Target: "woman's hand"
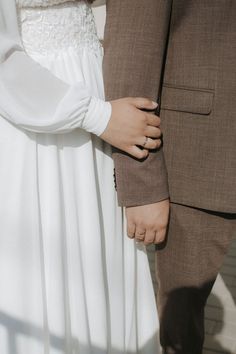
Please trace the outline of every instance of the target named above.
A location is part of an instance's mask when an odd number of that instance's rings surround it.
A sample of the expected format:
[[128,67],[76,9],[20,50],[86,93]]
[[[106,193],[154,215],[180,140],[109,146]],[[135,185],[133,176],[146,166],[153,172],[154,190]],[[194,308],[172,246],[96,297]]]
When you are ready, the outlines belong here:
[[[123,98],[111,102],[112,108],[112,115],[110,120],[106,129],[100,137],[105,141],[117,148],[131,155],[136,158],[141,159],[147,157],[150,149],[155,149],[160,147],[161,143],[160,118],[154,115],[151,111],[155,110],[157,104],[148,99],[142,98]],[[142,111],[143,110],[150,110],[150,112]]]

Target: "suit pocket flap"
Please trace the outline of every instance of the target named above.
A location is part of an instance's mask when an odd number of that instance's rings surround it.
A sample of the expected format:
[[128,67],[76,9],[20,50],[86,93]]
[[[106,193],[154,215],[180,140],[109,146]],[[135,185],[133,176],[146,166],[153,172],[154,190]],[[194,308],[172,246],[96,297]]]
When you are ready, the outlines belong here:
[[161,105],[161,109],[176,111],[185,112],[196,114],[207,115],[211,113],[213,101],[214,93],[213,91],[201,90],[195,89],[174,87],[168,86],[164,86],[162,93]]

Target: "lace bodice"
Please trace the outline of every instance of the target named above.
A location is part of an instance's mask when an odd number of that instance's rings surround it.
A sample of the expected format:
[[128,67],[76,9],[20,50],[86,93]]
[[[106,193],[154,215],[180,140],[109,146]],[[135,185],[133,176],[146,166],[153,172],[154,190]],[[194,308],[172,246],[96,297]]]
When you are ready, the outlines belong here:
[[[45,7],[62,4],[68,2],[68,0],[19,0],[15,1],[17,2],[19,8],[32,7]],[[77,1],[79,0],[71,0],[71,2]]]
[[102,49],[98,38],[92,10],[86,1],[50,0],[17,0],[19,15],[19,22],[23,44],[27,53],[32,56],[39,55],[45,56],[67,50],[68,48],[72,48],[77,51],[85,48],[93,52],[98,55],[102,55]]

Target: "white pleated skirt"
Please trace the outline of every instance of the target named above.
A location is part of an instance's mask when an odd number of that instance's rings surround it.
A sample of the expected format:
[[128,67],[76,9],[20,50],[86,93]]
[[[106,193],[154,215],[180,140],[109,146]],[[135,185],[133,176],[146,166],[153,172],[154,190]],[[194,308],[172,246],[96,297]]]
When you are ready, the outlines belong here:
[[[57,135],[41,134],[23,131],[0,117],[0,354],[123,354],[128,353],[155,354],[159,353],[158,336],[158,321],[153,290],[146,252],[144,247],[127,238],[121,209],[117,207],[117,203],[113,180],[113,162],[111,156],[111,149],[99,139],[82,130],[77,129],[70,133]],[[102,75],[102,57],[85,49],[77,53],[70,49],[65,52],[47,57],[33,57],[41,64],[67,83],[83,81],[91,88],[94,95],[103,98],[104,94]]]

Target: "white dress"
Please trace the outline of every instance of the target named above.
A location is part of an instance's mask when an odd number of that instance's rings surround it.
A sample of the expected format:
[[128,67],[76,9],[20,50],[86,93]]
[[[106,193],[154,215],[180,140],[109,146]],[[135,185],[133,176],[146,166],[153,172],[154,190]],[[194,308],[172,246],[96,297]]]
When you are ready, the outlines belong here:
[[14,43],[9,45],[11,49],[3,58],[0,70],[0,106],[0,303],[0,354],[123,354],[128,353],[159,354],[158,335],[158,323],[151,279],[145,249],[127,238],[124,231],[121,211],[117,206],[113,180],[113,165],[110,148],[97,137],[105,128],[110,116],[110,104],[104,102],[102,71],[102,49],[98,40],[91,8],[85,1],[41,0],[18,0],[17,9],[20,32],[25,53]]

